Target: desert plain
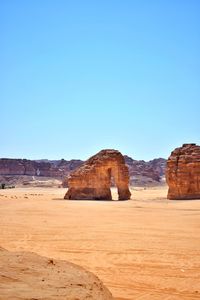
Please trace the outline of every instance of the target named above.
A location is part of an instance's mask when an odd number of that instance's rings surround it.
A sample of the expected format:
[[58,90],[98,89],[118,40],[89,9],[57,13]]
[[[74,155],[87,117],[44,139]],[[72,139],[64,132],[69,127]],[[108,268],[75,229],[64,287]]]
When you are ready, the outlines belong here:
[[60,188],[21,188],[0,190],[0,246],[11,251],[31,251],[43,256],[64,260],[77,264],[97,275],[113,294],[115,300],[183,300],[200,299],[200,200],[167,200],[167,186],[146,188],[136,187],[131,189],[132,195],[131,200],[125,201],[116,201],[117,193],[115,189],[112,190],[114,201],[99,201],[67,200],[63,199],[66,189]]

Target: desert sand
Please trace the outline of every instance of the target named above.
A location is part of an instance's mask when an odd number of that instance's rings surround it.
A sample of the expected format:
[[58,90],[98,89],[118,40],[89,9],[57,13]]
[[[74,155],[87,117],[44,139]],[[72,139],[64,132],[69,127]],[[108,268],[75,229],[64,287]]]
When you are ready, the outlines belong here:
[[111,294],[98,278],[93,274],[74,264],[64,261],[47,258],[31,252],[13,252],[0,248],[0,262],[1,267],[0,280],[0,300],[38,300],[42,299],[49,300],[91,300],[95,299],[104,300],[111,300],[113,299]]
[[[149,189],[137,188],[132,189],[132,199],[128,201],[104,201],[62,200],[67,189],[43,188],[20,188],[0,191],[0,246],[11,251],[31,251],[44,256],[65,260],[79,265],[92,272],[99,277],[112,293],[115,299],[122,300],[128,299],[147,300],[167,300],[200,299],[200,200],[175,201],[166,199],[167,191],[166,187]],[[114,189],[113,194],[116,200],[116,193]]]

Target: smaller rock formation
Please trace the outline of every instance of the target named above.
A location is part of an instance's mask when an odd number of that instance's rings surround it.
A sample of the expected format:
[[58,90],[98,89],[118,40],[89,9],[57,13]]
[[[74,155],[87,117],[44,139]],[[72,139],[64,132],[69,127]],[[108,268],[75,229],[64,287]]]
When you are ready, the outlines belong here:
[[169,188],[168,193],[168,199],[200,199],[200,146],[193,144],[183,144],[183,147],[177,148],[173,151],[168,159],[167,163],[166,174],[166,180],[168,184]]
[[131,194],[128,187],[129,183],[129,177],[128,168],[125,164],[124,158],[120,152],[115,150],[103,150],[98,153],[90,158],[81,166],[73,172],[72,172],[68,178],[68,184],[69,188],[64,198],[76,200],[80,199],[97,200],[110,200],[112,199],[110,187],[113,179],[118,189],[119,200],[125,200],[130,199]]

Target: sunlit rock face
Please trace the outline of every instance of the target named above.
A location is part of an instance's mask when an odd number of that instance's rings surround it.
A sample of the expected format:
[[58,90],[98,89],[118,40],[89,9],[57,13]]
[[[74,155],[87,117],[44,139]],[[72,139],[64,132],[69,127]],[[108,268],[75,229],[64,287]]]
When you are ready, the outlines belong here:
[[110,187],[112,182],[113,178],[118,189],[119,200],[125,200],[130,199],[131,194],[128,187],[129,183],[129,177],[128,168],[125,164],[125,161],[123,156],[119,151],[110,149],[108,150],[103,150],[98,153],[90,158],[81,166],[73,172],[72,172],[68,178],[68,184],[69,188],[64,198],[67,199],[72,199],[76,200],[80,199],[97,200],[111,200],[112,198]]
[[200,146],[193,144],[183,144],[183,147],[177,148],[173,151],[168,159],[167,163],[166,174],[166,179],[169,187],[168,194],[168,199],[200,199]]

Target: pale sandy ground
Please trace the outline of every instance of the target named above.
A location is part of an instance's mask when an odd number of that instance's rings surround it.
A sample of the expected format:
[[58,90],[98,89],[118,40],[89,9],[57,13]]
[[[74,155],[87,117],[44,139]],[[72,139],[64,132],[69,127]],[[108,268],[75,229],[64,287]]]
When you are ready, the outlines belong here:
[[80,265],[96,274],[111,291],[115,299],[160,300],[167,300],[200,299],[200,200],[190,201],[170,201],[166,199],[166,188],[142,189],[132,189],[132,201],[80,201],[62,200],[66,189],[28,188],[26,189],[0,190],[0,246],[12,250],[20,250],[33,251],[41,255],[67,260]]
[[85,270],[81,267],[63,260],[58,260],[41,256],[35,253],[27,251],[15,252],[6,250],[0,247],[0,300],[91,300],[95,299],[102,300],[114,300],[110,292],[94,274]]

